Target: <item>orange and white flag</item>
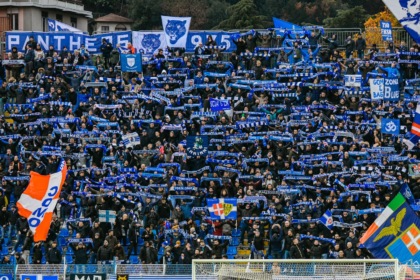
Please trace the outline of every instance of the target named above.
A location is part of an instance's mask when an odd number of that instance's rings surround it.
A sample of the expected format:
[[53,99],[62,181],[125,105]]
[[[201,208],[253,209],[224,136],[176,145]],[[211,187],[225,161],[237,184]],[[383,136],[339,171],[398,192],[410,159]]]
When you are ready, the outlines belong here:
[[49,175],[44,175],[34,172],[30,172],[30,181],[28,186],[21,196],[17,204],[18,212],[21,216],[26,217],[30,228],[34,235],[34,242],[45,241],[48,235],[53,214],[53,212],[60,196],[62,186],[66,178],[67,172],[67,167],[65,161],[61,160],[59,167],[57,172]]

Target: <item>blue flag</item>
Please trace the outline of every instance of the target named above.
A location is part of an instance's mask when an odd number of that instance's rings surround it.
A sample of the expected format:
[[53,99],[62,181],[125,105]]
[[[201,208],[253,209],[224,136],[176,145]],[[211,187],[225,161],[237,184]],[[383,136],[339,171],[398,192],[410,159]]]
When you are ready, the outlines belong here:
[[391,119],[383,118],[381,121],[381,133],[386,134],[400,135],[400,120],[398,119]]
[[212,112],[216,112],[226,110],[230,110],[231,108],[230,102],[229,100],[225,100],[213,98],[210,98],[210,107]]
[[123,72],[142,72],[142,58],[140,53],[136,53],[138,54],[122,54],[120,55],[121,67]]
[[399,101],[400,97],[399,84],[398,78],[384,78],[384,98],[382,98],[386,101]]
[[207,199],[207,204],[210,214],[211,219],[214,220],[236,219],[237,219],[237,199],[235,198],[220,198],[218,199]]
[[407,183],[404,183],[401,188],[400,191],[400,192],[406,199],[410,205],[413,204],[417,203],[416,202],[410,188]]
[[208,136],[188,136],[187,139],[187,155],[192,157],[199,156],[207,156],[208,152],[209,141],[208,140]]
[[330,210],[327,210],[319,219],[320,222],[326,227],[331,230],[333,227],[333,221],[332,214]]
[[400,263],[415,262],[420,262],[420,220],[411,208],[401,193],[398,193],[392,201],[387,206],[380,216],[374,222],[365,233],[360,240],[361,244],[371,252],[375,258],[384,259],[398,259]]
[[382,37],[384,41],[388,41],[392,42],[393,41],[392,34],[392,29],[391,22],[389,21],[382,21],[381,19],[380,24]]
[[303,31],[303,28],[300,26],[283,20],[273,17],[273,19],[274,27],[277,28],[293,30],[298,31]]

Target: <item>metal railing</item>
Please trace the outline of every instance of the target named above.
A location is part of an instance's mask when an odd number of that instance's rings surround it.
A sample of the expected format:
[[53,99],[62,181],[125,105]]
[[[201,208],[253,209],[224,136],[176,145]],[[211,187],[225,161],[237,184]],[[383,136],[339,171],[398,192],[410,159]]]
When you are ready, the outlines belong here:
[[191,276],[192,270],[192,265],[166,264],[118,264],[114,264],[39,264],[9,265],[0,265],[0,274],[6,275],[4,274],[12,275],[14,280],[19,280],[22,275],[33,275],[37,274],[48,275],[58,275],[58,280],[66,280],[70,274],[107,274],[109,280],[111,275],[126,274],[130,275],[153,276],[162,276],[162,278],[176,275],[179,276]]
[[[117,280],[116,275],[127,275],[140,277],[140,279],[150,277],[164,279],[172,279],[176,276],[177,279],[191,279],[193,272],[193,265],[153,264],[115,264],[100,264],[96,265],[90,264],[44,264],[4,265],[0,265],[0,275],[11,275],[13,280],[19,280],[22,275],[57,275],[59,280],[65,280],[70,279],[70,274],[106,274],[108,280]],[[416,277],[420,272],[420,264],[399,265],[405,268],[405,279],[417,279]],[[229,263],[236,262],[242,263],[247,266],[248,261],[238,260],[225,261]],[[207,260],[209,264],[221,262],[223,260]],[[342,260],[351,263],[364,260]],[[296,262],[293,260],[285,260],[280,263],[291,262]],[[273,262],[273,260],[265,260],[265,262]],[[201,262],[206,262],[206,260],[198,260]],[[367,260],[373,262],[379,260]],[[333,260],[323,260],[328,262]],[[306,260],[297,260],[303,262]]]

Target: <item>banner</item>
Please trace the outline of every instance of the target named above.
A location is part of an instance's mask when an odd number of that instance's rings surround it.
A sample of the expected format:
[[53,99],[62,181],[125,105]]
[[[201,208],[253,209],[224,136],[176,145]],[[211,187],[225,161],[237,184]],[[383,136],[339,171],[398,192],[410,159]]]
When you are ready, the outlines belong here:
[[57,280],[59,279],[58,275],[49,275],[35,274],[29,275],[21,274],[20,277],[21,280]]
[[140,137],[137,132],[133,132],[135,133],[130,133],[122,136],[122,141],[123,145],[127,148],[132,148],[137,145],[140,145]]
[[398,119],[394,119],[382,118],[381,123],[381,133],[386,134],[400,135],[400,120]]
[[106,280],[106,274],[70,274],[70,280]]
[[207,204],[210,214],[212,220],[236,219],[237,219],[237,199],[235,198],[221,198],[219,199],[207,199]]
[[384,79],[370,79],[370,85],[371,99],[374,100],[382,100],[384,95]]
[[155,32],[148,32],[132,31],[132,43],[135,48],[146,57],[150,57],[158,53],[158,49],[166,49],[167,45],[165,35],[163,31]]
[[382,37],[383,41],[387,41],[391,42],[393,41],[392,34],[392,29],[391,22],[389,21],[382,21],[381,19],[380,24]]
[[194,52],[199,43],[203,43],[204,46],[207,41],[209,36],[216,42],[217,46],[222,48],[221,51],[232,52],[236,50],[236,46],[233,42],[231,38],[232,33],[223,31],[189,31],[187,39],[186,52]]
[[229,110],[231,109],[230,100],[225,100],[227,99],[221,100],[223,99],[210,98],[210,107],[212,112],[217,112],[225,110]]
[[12,274],[0,274],[0,280],[12,280],[14,279]]
[[167,46],[171,48],[186,48],[187,40],[191,19],[191,17],[175,17],[161,16],[162,20],[162,24],[164,31],[166,39]]
[[137,54],[120,54],[120,58],[121,68],[123,72],[142,72],[142,58],[140,53],[135,53]]
[[387,101],[398,101],[400,97],[399,87],[398,78],[384,78],[384,100]]
[[81,32],[82,34],[82,31],[69,25],[53,19],[48,18],[48,23],[49,31],[64,31],[77,32]]
[[105,222],[114,223],[116,219],[116,211],[110,210],[99,210],[99,222]]
[[402,263],[412,262],[420,262],[420,247],[418,243],[420,239],[420,220],[407,202],[402,194],[398,193],[392,201],[388,205],[379,217],[374,222],[360,240],[364,247],[368,249],[373,254],[375,258],[386,259],[397,259]]
[[420,11],[418,10],[419,6],[417,0],[402,0],[398,1],[392,0],[382,0],[387,5],[389,9],[394,15],[414,40],[416,43],[420,43],[420,25],[418,24],[420,15]]
[[115,47],[118,43],[123,47],[127,47],[128,42],[131,42],[131,31],[114,32],[103,34],[97,34],[92,36],[85,34],[75,33],[63,31],[59,33],[43,32],[28,32],[12,31],[10,32],[6,32],[6,51],[10,53],[12,47],[16,47],[20,52],[24,52],[26,44],[29,40],[29,36],[33,36],[35,41],[40,44],[43,50],[48,50],[50,45],[53,45],[55,50],[62,51],[64,46],[66,46],[70,52],[80,48],[83,43],[90,54],[101,54],[100,48],[102,43],[102,39],[105,39]]
[[362,79],[362,75],[344,75],[345,85],[347,87],[361,87]]
[[188,156],[194,157],[199,156],[207,156],[208,152],[209,141],[208,140],[208,136],[188,136],[187,139],[187,152]]
[[45,241],[49,231],[54,209],[60,196],[62,186],[66,178],[67,172],[67,166],[64,160],[62,159],[57,171],[58,172],[48,175],[44,175],[31,171],[30,174],[30,181],[28,186],[23,193],[17,203],[18,212],[21,216],[26,217],[31,231],[34,233],[34,242]]

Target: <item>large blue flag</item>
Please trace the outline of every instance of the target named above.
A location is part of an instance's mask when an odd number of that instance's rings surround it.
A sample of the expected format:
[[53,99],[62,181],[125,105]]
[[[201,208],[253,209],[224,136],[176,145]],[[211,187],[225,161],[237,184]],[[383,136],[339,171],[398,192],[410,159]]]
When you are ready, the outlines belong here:
[[401,263],[414,262],[420,262],[420,220],[411,208],[401,193],[398,193],[392,201],[388,205],[379,217],[374,222],[360,240],[361,244],[371,252],[375,258],[384,259],[398,259]]
[[121,68],[123,72],[142,72],[142,58],[140,53],[136,53],[138,54],[121,54],[120,57],[121,64]]
[[401,188],[400,191],[401,194],[403,195],[410,205],[415,203],[414,195],[412,193],[410,188],[407,183],[404,183]]
[[381,123],[381,133],[386,134],[400,135],[400,120],[398,119],[394,119],[382,118]]
[[416,42],[416,43],[420,43],[420,27],[419,20],[420,16],[419,5],[417,0],[401,0],[397,1],[393,0],[383,0],[383,1],[405,29]]
[[273,17],[273,19],[274,27],[277,28],[293,30],[298,31],[303,31],[303,28],[300,26],[283,20]]
[[214,220],[236,219],[237,219],[237,199],[235,198],[220,198],[218,199],[207,199],[207,204],[210,214],[211,219]]

